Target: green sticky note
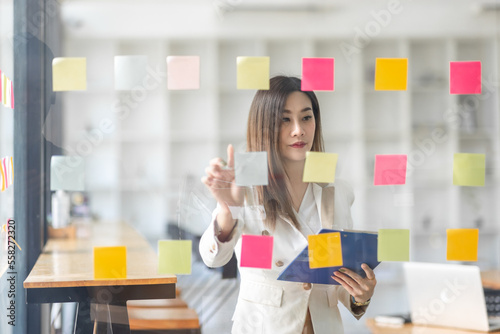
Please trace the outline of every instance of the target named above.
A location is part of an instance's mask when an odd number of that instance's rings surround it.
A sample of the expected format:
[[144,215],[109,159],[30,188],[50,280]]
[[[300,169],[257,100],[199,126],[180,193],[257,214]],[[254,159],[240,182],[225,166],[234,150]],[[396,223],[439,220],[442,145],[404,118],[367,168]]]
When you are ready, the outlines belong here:
[[453,169],[453,184],[461,186],[485,186],[485,171],[486,167],[485,158],[485,154],[457,153],[454,154]]
[[86,58],[57,57],[53,59],[52,65],[52,69],[53,91],[68,91],[85,90],[87,89],[86,66]]
[[125,246],[117,246],[113,247],[94,247],[94,279],[123,279],[127,277],[127,271],[126,248]]
[[237,89],[248,89],[265,90],[269,90],[270,84],[269,82],[270,78],[270,57],[237,57]]
[[338,158],[338,154],[334,153],[316,152],[306,152],[306,159],[304,168],[303,181],[304,182],[331,183],[335,182],[335,175]]
[[377,255],[378,261],[409,261],[409,255],[410,233],[409,229],[379,229],[378,234],[378,244]]
[[479,229],[447,229],[447,261],[477,261],[478,257],[478,249]]
[[404,58],[376,58],[375,77],[375,90],[388,90],[392,91],[399,90],[407,90],[408,59]]
[[158,240],[158,262],[159,260],[158,271],[161,274],[191,274],[192,240]]

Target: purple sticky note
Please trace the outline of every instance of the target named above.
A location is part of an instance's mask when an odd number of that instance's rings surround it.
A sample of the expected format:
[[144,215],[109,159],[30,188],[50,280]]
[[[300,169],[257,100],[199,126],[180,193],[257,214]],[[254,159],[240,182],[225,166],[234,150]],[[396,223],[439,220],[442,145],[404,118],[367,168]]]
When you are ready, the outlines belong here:
[[406,179],[407,163],[407,155],[375,155],[374,180],[374,185],[398,185],[405,184]]
[[481,61],[451,61],[450,64],[450,94],[481,94]]
[[334,58],[302,58],[302,77],[301,90],[306,91],[320,90],[321,91],[334,91]]
[[194,90],[200,88],[200,56],[167,56],[167,69],[168,73],[167,86],[168,90]]
[[273,236],[246,235],[242,235],[241,261],[240,266],[245,267],[268,269],[272,269],[273,241]]

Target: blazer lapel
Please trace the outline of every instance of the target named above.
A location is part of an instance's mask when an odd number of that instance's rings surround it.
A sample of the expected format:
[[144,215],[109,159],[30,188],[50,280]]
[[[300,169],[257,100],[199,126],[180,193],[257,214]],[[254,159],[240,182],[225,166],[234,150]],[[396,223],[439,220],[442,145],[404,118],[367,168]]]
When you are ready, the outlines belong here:
[[325,183],[318,183],[314,185],[314,192],[316,203],[321,219],[321,227],[329,229],[333,228],[334,220],[334,202],[335,190],[334,186],[329,186]]

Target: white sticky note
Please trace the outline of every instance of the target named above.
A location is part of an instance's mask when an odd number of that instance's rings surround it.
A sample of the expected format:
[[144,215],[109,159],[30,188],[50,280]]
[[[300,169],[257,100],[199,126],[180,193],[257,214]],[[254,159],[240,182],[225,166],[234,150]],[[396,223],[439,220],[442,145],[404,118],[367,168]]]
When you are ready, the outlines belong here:
[[148,56],[138,55],[132,56],[114,56],[114,67],[115,89],[118,90],[131,90],[138,86],[143,86],[143,83],[148,74],[147,72],[148,60]]
[[85,190],[84,182],[85,168],[84,160],[82,157],[72,156],[51,156],[51,182],[50,180],[51,190],[83,191]]
[[248,152],[244,153],[235,153],[235,181],[237,186],[247,186],[268,185],[268,175],[267,152]]

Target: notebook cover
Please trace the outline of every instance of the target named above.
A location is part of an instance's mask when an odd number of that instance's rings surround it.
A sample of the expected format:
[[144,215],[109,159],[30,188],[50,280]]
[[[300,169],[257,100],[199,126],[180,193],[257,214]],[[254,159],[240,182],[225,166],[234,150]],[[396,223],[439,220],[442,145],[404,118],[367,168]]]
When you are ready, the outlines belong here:
[[323,284],[339,285],[340,284],[331,278],[332,273],[343,267],[350,269],[362,276],[367,277],[360,264],[365,263],[373,269],[380,263],[377,259],[377,244],[378,236],[377,232],[371,232],[347,230],[338,230],[322,229],[318,233],[325,233],[340,232],[342,237],[341,240],[342,250],[343,266],[330,267],[310,269],[309,264],[308,246],[285,268],[277,280]]

